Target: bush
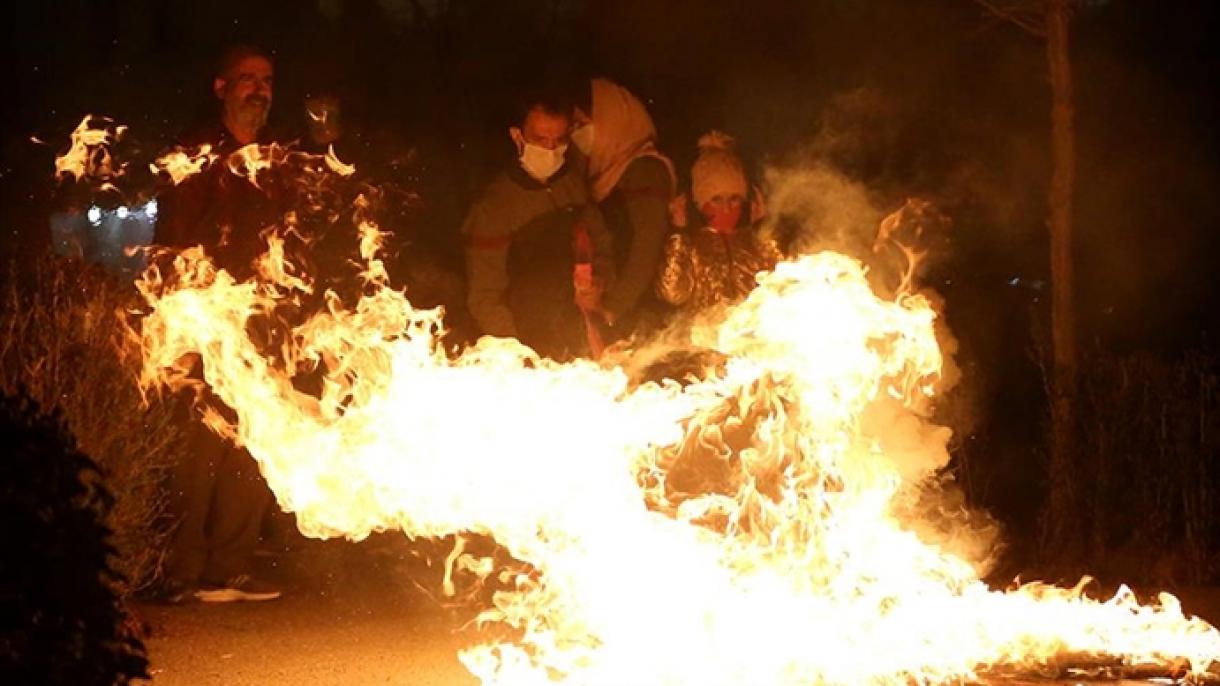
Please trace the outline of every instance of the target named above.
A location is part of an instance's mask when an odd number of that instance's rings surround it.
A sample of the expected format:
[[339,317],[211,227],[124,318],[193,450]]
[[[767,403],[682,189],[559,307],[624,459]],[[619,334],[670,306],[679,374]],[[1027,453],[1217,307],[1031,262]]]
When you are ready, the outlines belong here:
[[114,500],[102,484],[96,465],[72,446],[73,441],[55,419],[38,412],[28,398],[0,396],[0,438],[8,452],[0,464],[0,516],[5,524],[4,562],[0,564],[0,608],[5,616],[0,624],[0,668],[12,684],[125,684],[135,677],[146,677],[147,660],[142,642],[132,632],[119,596],[122,578],[110,565],[114,557],[105,520]]
[[165,548],[167,532],[163,518],[166,500],[162,485],[185,447],[175,420],[178,410],[169,402],[157,402],[145,408],[136,381],[140,354],[124,342],[123,312],[137,304],[138,294],[128,285],[83,262],[45,257],[22,271],[30,276],[24,280],[10,278],[0,306],[0,391],[10,394],[24,388],[43,413],[59,415],[81,451],[96,462],[116,500],[106,519],[117,554],[115,566],[125,580],[121,590],[128,593],[154,583]]

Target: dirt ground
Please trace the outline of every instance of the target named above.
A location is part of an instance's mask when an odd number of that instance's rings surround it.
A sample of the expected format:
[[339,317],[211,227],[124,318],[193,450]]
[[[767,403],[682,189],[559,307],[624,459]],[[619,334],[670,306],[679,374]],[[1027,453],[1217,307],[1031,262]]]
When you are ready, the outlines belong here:
[[[134,608],[152,632],[147,640],[153,686],[360,686],[366,684],[416,686],[464,686],[478,683],[457,660],[457,651],[478,641],[478,634],[465,623],[472,617],[469,611],[446,607],[426,589],[439,588],[439,573],[411,555],[387,554],[384,546],[371,554],[352,544],[327,542],[305,551],[261,559],[264,576],[285,585],[286,595],[280,600],[262,603],[207,604],[197,603],[173,607],[143,603]],[[1220,625],[1220,588],[1178,590],[1186,611]]]
[[404,545],[354,544],[339,542],[309,542],[299,551],[257,559],[259,575],[284,587],[285,595],[280,600],[252,603],[162,605],[144,602],[135,604],[135,610],[150,632],[147,640],[153,686],[270,686],[306,684],[313,686],[377,684],[423,686],[461,686],[478,683],[458,661],[457,651],[478,641],[476,632],[466,626],[472,612],[448,606],[431,592],[440,587],[438,575]]

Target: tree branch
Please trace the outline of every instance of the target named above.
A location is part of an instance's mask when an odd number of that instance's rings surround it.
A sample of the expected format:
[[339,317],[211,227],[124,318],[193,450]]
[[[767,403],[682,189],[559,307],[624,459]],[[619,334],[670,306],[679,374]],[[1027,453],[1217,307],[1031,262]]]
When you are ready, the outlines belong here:
[[[1045,19],[1045,0],[1037,0],[1012,3],[1002,3],[995,0],[973,0],[979,5],[996,17],[1009,22],[1038,38],[1045,39],[1047,35],[1047,31]],[[1038,9],[1031,9],[1031,5]]]

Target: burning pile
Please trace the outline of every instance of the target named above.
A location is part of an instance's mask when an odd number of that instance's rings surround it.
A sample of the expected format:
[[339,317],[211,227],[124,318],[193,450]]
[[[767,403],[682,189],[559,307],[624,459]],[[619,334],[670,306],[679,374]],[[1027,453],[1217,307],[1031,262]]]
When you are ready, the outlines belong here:
[[[184,251],[164,273],[155,265],[138,284],[148,304],[135,339],[144,348],[144,386],[210,390],[206,420],[212,428],[249,448],[283,508],[294,513],[307,536],[361,539],[375,531],[400,530],[410,537],[459,536],[444,586],[456,570],[498,577],[503,588],[478,618],[510,628],[514,640],[473,646],[460,659],[487,684],[859,684],[952,683],[1008,674],[1081,675],[1172,674],[1198,680],[1220,676],[1220,631],[1183,613],[1172,595],[1143,607],[1128,589],[1101,603],[1074,589],[1029,585],[1001,593],[980,581],[984,549],[961,525],[933,507],[936,472],[947,463],[950,431],[930,421],[933,399],[947,389],[934,307],[920,295],[876,296],[859,261],[830,251],[779,264],[744,303],[707,314],[679,334],[688,372],[644,382],[608,361],[556,363],[511,340],[486,338],[465,351],[444,349],[442,312],[417,309],[391,285],[379,255],[383,236],[357,201],[363,292],[353,303],[324,292],[324,309],[293,328],[268,355],[264,324],[287,304],[315,301],[318,284],[285,258],[285,243],[272,233],[256,278],[242,282],[214,266],[200,248]],[[56,169],[63,175],[117,169],[105,149],[114,133],[89,131],[85,121]],[[152,166],[175,184],[219,160],[208,148],[167,154]],[[228,170],[258,183],[258,171],[294,152],[249,146],[225,160]],[[508,568],[463,552],[460,535],[489,534],[521,565]],[[352,174],[332,153],[315,166],[319,174]],[[298,391],[301,374],[321,380],[317,394]],[[632,361],[653,351],[628,351],[619,361]]]
[[[329,297],[327,309],[295,328],[277,356],[268,356],[253,343],[247,324],[313,287],[272,245],[255,281],[237,282],[195,250],[178,255],[171,273],[149,272],[141,286],[149,306],[140,326],[147,386],[206,385],[233,413],[210,412],[209,424],[251,450],[279,501],[309,536],[361,539],[375,531],[400,530],[414,538],[473,532],[491,536],[525,566],[509,570],[456,551],[450,564],[482,575],[501,574],[508,587],[479,618],[512,627],[515,640],[471,647],[460,658],[486,684],[679,684],[948,683],[1007,673],[1059,673],[1064,659],[1126,674],[1148,665],[1202,679],[1220,668],[1220,631],[1184,615],[1172,595],[1142,607],[1126,589],[1105,603],[1088,599],[1077,589],[1028,586],[1001,593],[980,582],[975,560],[921,531],[928,527],[906,507],[945,460],[949,430],[927,419],[943,364],[932,306],[917,294],[882,301],[869,289],[861,263],[840,254],[822,253],[779,265],[747,300],[689,329],[688,344],[713,351],[716,362],[685,379],[636,383],[621,368],[585,360],[559,365],[508,339],[486,339],[464,352],[448,352],[440,343],[442,312],[417,310],[389,285],[377,256],[381,234],[367,222],[362,228],[366,288],[354,304]],[[292,377],[316,369],[325,377],[319,396],[298,392]],[[189,374],[194,355],[202,361],[203,381]]]

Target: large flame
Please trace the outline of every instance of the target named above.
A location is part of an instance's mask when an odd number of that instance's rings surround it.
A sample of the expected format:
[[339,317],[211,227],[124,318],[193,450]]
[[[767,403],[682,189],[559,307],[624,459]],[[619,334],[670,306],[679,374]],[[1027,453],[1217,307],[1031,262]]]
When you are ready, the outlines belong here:
[[[327,310],[297,327],[274,356],[258,348],[249,333],[257,320],[310,286],[272,246],[258,280],[240,283],[212,266],[198,248],[178,256],[172,273],[149,272],[141,286],[149,306],[140,326],[146,385],[204,385],[234,413],[209,412],[210,424],[251,450],[279,501],[309,536],[361,538],[392,528],[417,538],[474,532],[491,536],[525,566],[501,571],[456,549],[450,562],[481,574],[505,572],[507,585],[480,619],[509,626],[513,639],[463,650],[462,662],[486,684],[783,684],[952,683],[1010,671],[1054,673],[1060,660],[1133,669],[1154,663],[1197,676],[1216,673],[1220,633],[1199,619],[1185,617],[1172,595],[1144,607],[1125,589],[1106,603],[1087,599],[1080,590],[1032,586],[994,592],[978,579],[976,563],[917,533],[920,523],[903,518],[901,506],[945,460],[949,431],[926,418],[943,364],[933,308],[919,295],[883,301],[869,289],[861,263],[829,251],[780,264],[741,305],[708,316],[687,333],[687,345],[711,352],[685,379],[639,382],[617,366],[581,360],[559,365],[510,340],[486,338],[461,353],[444,350],[440,311],[416,309],[389,285],[376,255],[380,233],[364,226],[365,295],[347,307],[331,296]],[[325,381],[317,397],[296,390],[293,375],[317,366]],[[196,358],[202,362],[202,381],[190,372]]]

